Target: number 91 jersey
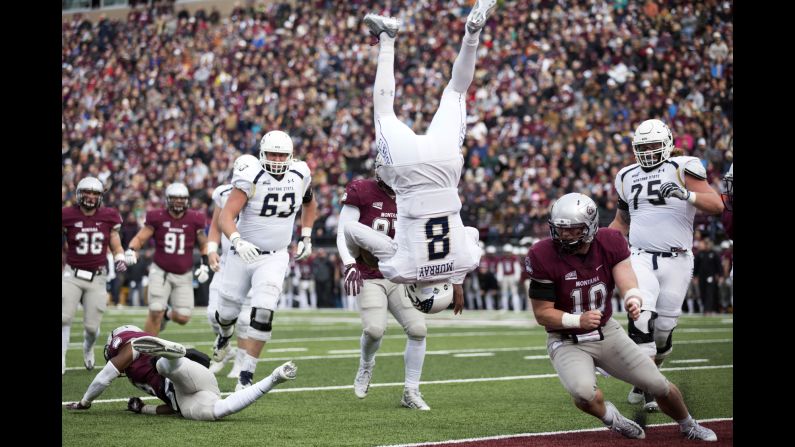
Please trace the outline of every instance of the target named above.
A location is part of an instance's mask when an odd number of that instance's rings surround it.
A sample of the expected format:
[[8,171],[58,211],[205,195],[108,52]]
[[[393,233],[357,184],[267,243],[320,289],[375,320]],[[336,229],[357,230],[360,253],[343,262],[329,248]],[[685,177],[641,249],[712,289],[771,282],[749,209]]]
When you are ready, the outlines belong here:
[[629,236],[629,241],[632,246],[651,251],[669,252],[673,248],[681,248],[690,249],[693,244],[693,223],[696,210],[695,206],[686,201],[673,197],[663,198],[660,193],[660,187],[668,182],[672,182],[685,189],[685,173],[700,179],[706,179],[706,172],[698,157],[679,156],[670,158],[650,171],[645,171],[637,164],[632,164],[619,171],[615,180],[615,186],[619,199],[618,208],[628,210],[631,218]]
[[260,164],[249,166],[234,170],[232,185],[246,194],[248,200],[240,214],[237,229],[243,239],[257,246],[260,250],[273,251],[285,249],[291,243],[294,227],[295,217],[311,184],[310,170],[305,162],[296,160],[290,166],[287,172],[278,180],[264,170]]

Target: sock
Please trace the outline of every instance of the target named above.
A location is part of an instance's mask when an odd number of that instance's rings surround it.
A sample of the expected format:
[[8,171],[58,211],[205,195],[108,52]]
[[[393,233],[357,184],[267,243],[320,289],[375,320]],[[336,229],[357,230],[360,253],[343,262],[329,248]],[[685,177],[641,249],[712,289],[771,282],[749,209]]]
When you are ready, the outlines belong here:
[[238,348],[238,350],[236,354],[235,362],[233,368],[241,369],[245,358],[247,354],[248,353],[244,350],[246,349]]
[[614,407],[606,405],[606,407],[605,405],[606,410],[605,414],[601,419],[605,424],[609,426],[613,424],[615,417],[620,416],[620,414],[616,415],[615,413],[616,411]]
[[83,348],[84,352],[88,352],[93,349],[97,336],[98,331],[96,332],[91,332],[84,329],[84,339]]
[[394,46],[395,38],[391,38],[385,33],[381,33],[380,40],[380,47],[377,62],[377,68],[373,91],[374,110],[376,117],[381,116],[394,115],[394,100],[395,88],[394,65],[395,51]]
[[62,360],[64,366],[65,364],[65,360],[68,346],[70,339],[70,334],[71,324],[62,325]]
[[360,339],[361,353],[361,362],[368,364],[374,362],[374,358],[376,353],[380,347],[382,339],[374,340],[368,336],[363,332]]
[[465,34],[459,53],[453,65],[452,72],[452,78],[449,84],[450,88],[457,92],[462,93],[466,92],[474,77],[475,65],[477,49],[479,42],[479,31],[476,35]]
[[269,374],[268,376],[252,385],[253,386],[234,392],[224,399],[216,401],[213,409],[213,413],[216,418],[220,418],[240,411],[253,403],[259,398],[271,390],[276,385]]
[[248,371],[255,374],[258,358],[252,356],[245,352],[241,365],[241,371]]
[[404,355],[405,371],[405,388],[418,389],[423,366],[426,348],[426,337],[419,340],[408,338]]
[[688,416],[684,419],[676,421],[679,425],[681,430],[683,430],[691,426],[696,422],[688,412]]

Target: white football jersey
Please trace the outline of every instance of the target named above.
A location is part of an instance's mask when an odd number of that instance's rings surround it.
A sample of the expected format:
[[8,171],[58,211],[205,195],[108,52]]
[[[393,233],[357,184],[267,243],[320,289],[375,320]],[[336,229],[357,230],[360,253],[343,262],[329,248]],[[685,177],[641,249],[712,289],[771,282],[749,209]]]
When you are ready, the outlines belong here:
[[264,170],[261,165],[243,167],[234,171],[232,185],[247,194],[248,200],[240,214],[237,224],[238,231],[243,239],[266,251],[286,250],[292,239],[296,215],[302,205],[304,196],[311,185],[310,170],[305,162],[294,160],[282,178],[278,180]]
[[[212,197],[215,207],[220,210],[224,207],[228,199],[230,193],[233,188],[232,184],[223,184],[215,188]],[[231,245],[231,243],[224,233],[221,231],[220,257],[223,258]]]
[[685,172],[700,179],[706,179],[706,171],[698,158],[687,156],[677,156],[670,158],[646,173],[637,162],[624,168],[618,174],[615,180],[615,187],[620,199],[628,204],[630,219],[629,241],[631,246],[650,251],[670,252],[672,248],[691,249],[693,244],[693,225],[696,207],[688,202],[674,197],[664,198],[659,194],[660,186],[668,182],[674,182],[685,189]]

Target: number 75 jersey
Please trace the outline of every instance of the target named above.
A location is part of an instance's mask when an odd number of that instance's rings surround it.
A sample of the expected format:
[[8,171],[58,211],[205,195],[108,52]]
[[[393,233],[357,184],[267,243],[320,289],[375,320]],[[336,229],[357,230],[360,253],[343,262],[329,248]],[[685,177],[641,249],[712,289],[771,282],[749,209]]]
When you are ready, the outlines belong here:
[[290,166],[286,173],[278,180],[263,169],[261,165],[248,166],[234,170],[232,185],[246,194],[249,199],[240,214],[237,224],[238,231],[243,239],[266,251],[273,251],[285,249],[291,243],[296,215],[311,184],[310,170],[305,162],[296,160]]
[[619,199],[618,208],[628,210],[631,218],[629,236],[631,246],[653,251],[669,252],[673,248],[691,249],[693,242],[693,225],[696,208],[688,202],[675,197],[663,198],[659,192],[662,184],[672,182],[685,189],[685,173],[700,179],[706,179],[705,169],[697,157],[679,156],[670,158],[651,170],[645,171],[637,164],[632,164],[620,170],[615,179],[615,186]]

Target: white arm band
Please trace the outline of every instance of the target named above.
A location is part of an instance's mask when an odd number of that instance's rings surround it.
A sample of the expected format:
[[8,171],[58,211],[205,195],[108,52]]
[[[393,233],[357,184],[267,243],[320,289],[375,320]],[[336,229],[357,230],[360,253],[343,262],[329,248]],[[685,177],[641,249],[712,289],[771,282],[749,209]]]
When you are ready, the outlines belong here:
[[349,205],[344,205],[341,210],[338,220],[337,233],[337,246],[343,265],[355,263],[355,260],[348,249],[344,233],[344,227],[347,222],[358,222],[360,215],[360,208]]
[[157,409],[158,405],[144,405],[141,409],[141,414],[145,414],[156,415],[157,413]]
[[312,228],[310,227],[302,227],[301,234],[301,236],[302,238],[311,237],[312,232]]
[[97,375],[89,386],[82,399],[82,402],[91,402],[103,392],[120,373],[116,368],[111,361],[108,361],[105,366]]
[[237,231],[231,234],[230,233],[229,239],[233,246],[234,245],[235,245],[236,240],[241,238],[239,231],[238,233]]
[[578,329],[581,328],[580,321],[580,315],[576,315],[569,313],[564,312],[562,316],[562,326],[565,328],[574,328]]
[[696,199],[696,193],[692,191],[690,191],[690,194],[687,200],[689,202],[694,205],[695,205]]
[[208,241],[207,244],[207,250],[208,254],[211,253],[217,253],[218,249],[218,243],[214,241]]

